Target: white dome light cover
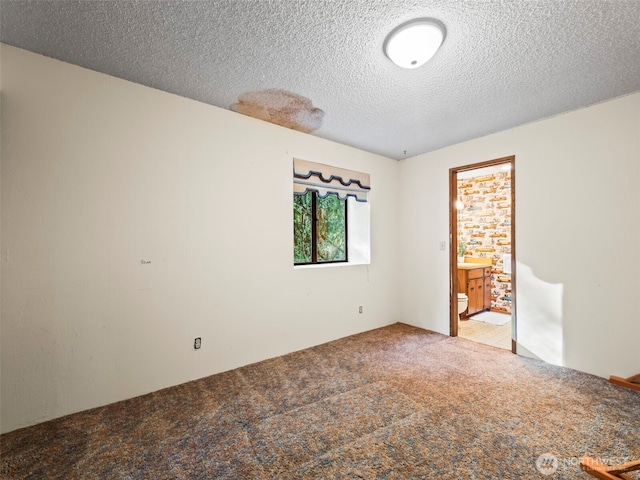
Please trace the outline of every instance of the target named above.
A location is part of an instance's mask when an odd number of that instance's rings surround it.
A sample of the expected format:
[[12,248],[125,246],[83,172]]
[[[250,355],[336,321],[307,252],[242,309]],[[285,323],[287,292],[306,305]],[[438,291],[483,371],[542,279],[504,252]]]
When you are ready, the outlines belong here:
[[384,43],[383,48],[386,55],[390,60],[400,67],[410,69],[416,68],[424,64],[434,56],[444,40],[445,36],[445,28],[442,23],[434,19],[421,18],[409,21],[395,28],[387,37]]

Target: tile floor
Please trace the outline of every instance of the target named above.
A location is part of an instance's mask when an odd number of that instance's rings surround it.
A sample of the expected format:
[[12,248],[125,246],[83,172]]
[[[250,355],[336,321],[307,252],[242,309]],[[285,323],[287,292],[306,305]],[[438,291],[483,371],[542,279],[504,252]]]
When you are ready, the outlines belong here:
[[459,326],[458,335],[463,338],[496,347],[511,350],[511,320],[505,324],[500,326],[475,320],[471,319],[459,321]]

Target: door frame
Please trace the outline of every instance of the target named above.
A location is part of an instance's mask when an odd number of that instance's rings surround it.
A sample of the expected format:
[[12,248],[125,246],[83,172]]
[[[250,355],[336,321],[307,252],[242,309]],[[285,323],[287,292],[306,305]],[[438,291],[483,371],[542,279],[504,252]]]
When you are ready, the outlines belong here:
[[458,336],[458,313],[457,294],[458,290],[457,267],[457,247],[458,223],[457,219],[458,213],[456,208],[457,194],[457,179],[458,173],[493,166],[507,164],[511,164],[511,185],[510,192],[511,214],[511,281],[512,285],[511,320],[512,332],[511,351],[516,354],[517,336],[516,325],[517,321],[516,314],[517,310],[516,305],[517,300],[516,289],[517,280],[516,269],[516,234],[515,173],[515,154],[487,161],[451,168],[449,172],[449,228],[450,232],[449,243],[450,256],[449,260],[450,272],[450,337]]

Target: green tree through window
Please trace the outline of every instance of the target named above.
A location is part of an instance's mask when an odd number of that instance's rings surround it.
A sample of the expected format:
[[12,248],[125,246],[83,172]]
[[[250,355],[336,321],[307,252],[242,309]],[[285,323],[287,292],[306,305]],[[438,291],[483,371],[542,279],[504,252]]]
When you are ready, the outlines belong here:
[[303,195],[294,195],[294,264],[308,263],[312,263],[312,224],[313,220],[312,201],[312,192],[308,192]]
[[294,264],[328,263],[333,262],[347,262],[347,237],[346,200],[342,200],[335,194],[329,194],[324,198],[320,197],[315,191],[309,191],[302,195],[294,194]]

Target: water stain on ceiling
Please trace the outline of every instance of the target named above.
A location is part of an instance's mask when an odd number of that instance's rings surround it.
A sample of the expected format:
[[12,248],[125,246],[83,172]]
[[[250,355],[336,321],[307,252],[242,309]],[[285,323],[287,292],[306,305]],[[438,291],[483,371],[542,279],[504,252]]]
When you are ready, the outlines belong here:
[[310,133],[321,127],[324,111],[313,106],[312,101],[305,97],[282,89],[268,89],[259,91],[248,92],[240,95],[237,102],[231,105],[231,110],[262,120],[305,133]]

